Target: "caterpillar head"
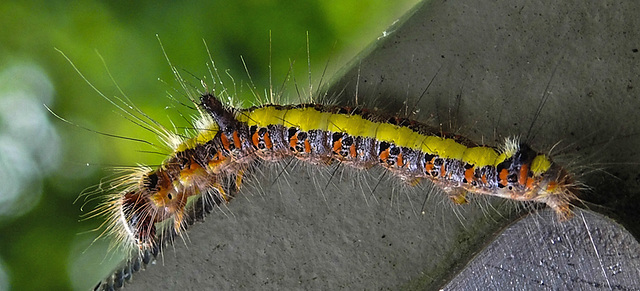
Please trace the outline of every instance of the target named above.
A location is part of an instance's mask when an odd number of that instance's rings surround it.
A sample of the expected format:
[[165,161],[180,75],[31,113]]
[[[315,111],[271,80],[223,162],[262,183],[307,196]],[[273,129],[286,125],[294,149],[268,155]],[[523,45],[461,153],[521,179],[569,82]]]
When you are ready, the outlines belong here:
[[187,203],[188,193],[185,189],[177,189],[174,185],[166,171],[160,169],[143,174],[140,178],[138,187],[127,192],[122,195],[120,211],[120,223],[124,229],[129,241],[131,241],[141,249],[145,249],[155,247],[158,233],[156,224],[173,219],[172,227],[176,233],[180,233],[185,215],[185,207]]

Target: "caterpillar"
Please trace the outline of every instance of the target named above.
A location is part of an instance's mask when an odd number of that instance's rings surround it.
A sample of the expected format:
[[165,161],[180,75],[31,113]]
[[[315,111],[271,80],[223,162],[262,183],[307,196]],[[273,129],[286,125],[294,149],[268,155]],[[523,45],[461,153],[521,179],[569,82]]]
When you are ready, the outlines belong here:
[[151,127],[172,152],[157,168],[141,166],[128,169],[118,178],[111,181],[112,193],[102,207],[95,210],[91,215],[106,215],[109,219],[107,231],[117,237],[116,246],[135,251],[130,264],[123,270],[116,272],[113,284],[120,287],[126,278],[161,252],[164,243],[178,236],[185,236],[187,227],[210,212],[216,207],[228,203],[234,196],[235,190],[241,187],[244,174],[262,163],[280,162],[294,159],[312,165],[338,164],[362,170],[378,167],[387,171],[407,185],[415,186],[427,179],[444,192],[455,204],[465,204],[467,193],[500,197],[517,201],[543,203],[553,209],[560,221],[572,218],[571,203],[576,199],[582,186],[570,172],[551,160],[549,155],[534,151],[530,146],[516,138],[507,138],[502,147],[493,147],[477,143],[461,135],[448,133],[421,122],[364,108],[313,103],[290,105],[266,104],[245,109],[223,104],[222,98],[206,88],[203,94],[196,95],[172,65],[176,78],[199,113],[193,123],[191,135],[180,135],[161,126],[143,113],[137,111],[152,122]]
[[[257,165],[296,160],[306,164],[322,166],[337,164],[360,170],[380,168],[398,178],[406,185],[415,186],[426,180],[438,187],[455,203],[464,204],[468,193],[500,197],[517,201],[542,203],[554,210],[560,221],[572,218],[571,202],[576,200],[583,187],[573,174],[552,160],[549,155],[535,151],[526,143],[514,138],[507,139],[501,147],[491,147],[456,134],[450,134],[421,122],[364,108],[313,103],[293,105],[266,104],[245,109],[223,104],[223,97],[205,87],[204,93],[196,95],[191,89],[184,88],[200,115],[193,123],[191,135],[180,135],[160,126],[153,128],[172,152],[162,164],[155,168],[143,166],[133,168],[112,183],[113,192],[109,199],[96,213],[106,213],[110,220],[108,230],[119,238],[119,242],[138,253],[134,255],[128,271],[119,270],[115,276],[116,286],[121,285],[131,272],[150,262],[161,251],[165,242],[176,236],[185,236],[187,227],[217,207],[233,199],[235,190],[242,186],[244,173],[253,170]],[[183,86],[187,84],[172,67],[177,79]]]
[[150,249],[156,246],[156,224],[172,218],[174,231],[179,235],[185,227],[185,209],[189,198],[200,195],[217,205],[230,199],[226,189],[232,180],[240,180],[241,174],[257,160],[278,161],[291,157],[315,164],[329,164],[335,161],[355,168],[364,169],[379,165],[413,186],[426,178],[439,187],[457,203],[464,203],[467,192],[516,200],[543,203],[554,209],[561,221],[571,217],[570,202],[577,197],[579,186],[571,175],[544,154],[536,153],[527,145],[516,140],[507,140],[502,149],[480,146],[461,136],[435,132],[432,128],[415,121],[393,117],[385,117],[363,109],[304,104],[293,106],[266,105],[245,110],[237,110],[224,106],[213,94],[202,94],[200,106],[208,114],[195,123],[199,131],[196,136],[177,145],[175,152],[157,169],[142,168],[130,176],[114,210],[118,218],[113,227],[122,227],[131,242],[141,249]]
[[[147,263],[163,249],[163,242],[176,236],[184,236],[187,227],[217,206],[229,202],[234,196],[235,189],[241,187],[244,173],[253,169],[256,165],[295,160],[319,166],[337,164],[363,170],[378,167],[399,178],[406,185],[414,186],[427,179],[449,196],[454,203],[465,203],[467,193],[501,197],[513,200],[543,203],[553,209],[561,221],[572,217],[570,206],[583,187],[571,173],[552,160],[549,155],[534,151],[525,143],[514,138],[506,140],[502,147],[491,147],[474,142],[460,135],[446,133],[423,123],[358,107],[312,104],[284,105],[267,104],[246,109],[240,109],[224,104],[214,92],[206,91],[192,100],[200,115],[193,123],[194,134],[187,138],[161,128],[157,133],[174,152],[157,168],[137,167],[115,181],[114,188],[119,190],[99,212],[107,212],[111,220],[110,228],[124,243],[140,253],[129,268],[140,268],[141,263]],[[120,272],[119,281],[124,280],[127,273]]]

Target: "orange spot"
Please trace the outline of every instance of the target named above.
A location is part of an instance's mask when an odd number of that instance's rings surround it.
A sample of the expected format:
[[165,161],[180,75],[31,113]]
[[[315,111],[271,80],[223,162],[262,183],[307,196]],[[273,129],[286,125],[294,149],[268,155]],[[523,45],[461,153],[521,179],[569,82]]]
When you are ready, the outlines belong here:
[[522,185],[525,185],[527,180],[529,167],[527,164],[523,164],[520,169],[519,177],[518,179],[518,183]]
[[486,174],[483,174],[481,178],[483,183],[483,184],[487,184],[487,181]]
[[402,153],[399,153],[397,157],[397,164],[400,168],[401,167],[404,165],[404,161],[403,158]]
[[298,134],[297,133],[295,134],[291,137],[290,142],[289,144],[291,148],[295,150],[296,146],[298,142],[298,138],[297,136]]
[[264,136],[265,144],[267,148],[267,149],[271,149],[273,146],[272,140],[271,142],[269,135],[269,132],[266,132]]
[[502,169],[499,174],[500,184],[504,186],[507,186],[508,182],[507,183],[508,170],[506,169]]
[[355,144],[352,144],[350,147],[350,155],[352,158],[356,158],[357,154],[356,148]]
[[527,177],[526,183],[526,187],[527,189],[531,189],[533,188],[533,184],[535,180],[533,178],[529,177],[528,179]]
[[445,165],[443,164],[441,168],[440,169],[440,175],[443,177],[445,177],[446,173]]
[[379,158],[381,161],[386,162],[389,156],[389,148],[387,148],[387,149],[379,154]]
[[241,148],[241,143],[238,132],[236,131],[234,131],[233,134],[233,138],[235,147],[237,148]]
[[467,183],[471,183],[474,179],[474,167],[468,168],[470,169],[465,170],[465,178],[467,181]]
[[309,141],[307,140],[305,140],[305,152],[307,153],[311,153],[311,146]]
[[340,140],[335,141],[333,145],[333,152],[337,154],[339,154],[342,147],[342,139],[338,139]]
[[257,131],[252,135],[252,141],[253,145],[257,148],[259,143],[259,135]]
[[227,137],[224,133],[221,133],[221,141],[223,146],[226,150],[230,150],[230,143]]
[[431,170],[433,170],[434,165],[432,165],[434,164],[430,162],[426,164],[425,166],[425,170],[428,174]]

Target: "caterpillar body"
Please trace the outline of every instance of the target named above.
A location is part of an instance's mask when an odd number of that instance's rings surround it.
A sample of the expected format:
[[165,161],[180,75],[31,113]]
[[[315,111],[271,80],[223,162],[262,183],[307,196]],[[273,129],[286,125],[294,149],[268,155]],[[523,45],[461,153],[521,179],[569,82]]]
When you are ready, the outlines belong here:
[[233,185],[240,186],[243,173],[258,161],[278,161],[292,157],[315,164],[328,164],[336,162],[356,168],[365,169],[379,165],[409,184],[415,185],[426,178],[438,186],[456,203],[464,203],[467,192],[510,199],[543,203],[552,208],[560,219],[571,218],[570,202],[576,198],[579,187],[570,174],[544,154],[538,153],[516,139],[508,139],[500,149],[477,144],[461,136],[439,132],[424,124],[408,119],[384,116],[366,109],[308,104],[286,106],[268,105],[239,110],[225,106],[211,93],[201,95],[200,111],[204,113],[196,124],[198,132],[193,138],[178,142],[174,140],[175,152],[157,169],[141,168],[128,178],[123,191],[114,199],[112,228],[126,235],[122,238],[143,251],[158,247],[157,223],[171,221],[169,229],[179,236],[187,226],[187,203],[190,197],[201,196],[206,205],[216,205],[230,200],[229,190]]

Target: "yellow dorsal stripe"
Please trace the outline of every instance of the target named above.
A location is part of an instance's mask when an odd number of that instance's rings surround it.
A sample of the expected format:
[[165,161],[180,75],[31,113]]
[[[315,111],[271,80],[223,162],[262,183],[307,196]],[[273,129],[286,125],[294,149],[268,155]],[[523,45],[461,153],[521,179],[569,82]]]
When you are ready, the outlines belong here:
[[175,150],[175,152],[179,152],[194,148],[198,146],[206,143],[213,139],[216,135],[218,131],[218,127],[215,123],[207,128],[199,131],[196,136],[181,143]]
[[484,166],[485,165],[492,165],[497,166],[493,163],[495,163],[498,157],[498,153],[494,150],[490,148],[484,147],[473,147],[467,149],[464,153],[462,159],[467,162],[478,166],[480,165]]
[[[296,127],[303,131],[318,130],[334,132],[343,132],[350,135],[370,138],[391,143],[400,146],[451,159],[456,159],[480,167],[491,165],[496,166],[514,154],[513,152],[501,153],[489,147],[467,147],[449,138],[421,134],[408,128],[387,123],[367,120],[358,115],[342,114],[335,114],[319,111],[312,107],[284,109],[279,109],[272,106],[266,106],[249,111],[244,111],[237,117],[239,121],[245,122],[250,126],[256,125],[262,127],[272,124],[288,127]],[[544,172],[550,167],[550,161],[542,154],[533,159],[532,170],[536,174]]]
[[284,116],[287,110],[280,110],[273,107],[261,107],[246,113],[246,115],[242,115],[238,117],[239,120],[245,122],[250,126],[256,125],[262,127],[266,127],[269,125],[283,125],[284,120]]
[[465,146],[456,142],[452,139],[450,139],[434,136],[428,136],[423,143],[422,150],[426,152],[431,154],[435,154],[441,157],[453,159],[462,160],[465,152],[468,148]]
[[322,112],[316,110],[312,108],[306,107],[308,108],[297,108],[286,110],[284,117],[284,126],[289,127],[295,127],[299,128],[304,131],[309,131],[315,129],[323,129],[327,128],[329,116],[332,114],[328,113]]

